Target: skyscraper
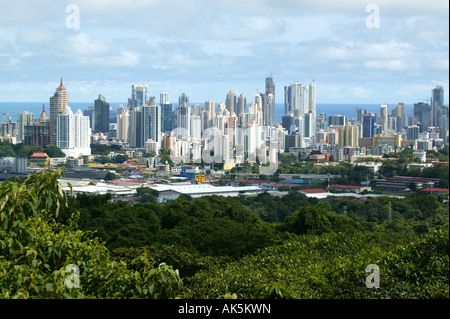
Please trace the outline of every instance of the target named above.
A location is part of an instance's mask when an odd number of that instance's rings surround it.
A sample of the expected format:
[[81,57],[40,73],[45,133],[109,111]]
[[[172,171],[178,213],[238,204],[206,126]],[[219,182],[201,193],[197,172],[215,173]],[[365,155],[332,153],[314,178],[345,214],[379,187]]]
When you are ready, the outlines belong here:
[[380,108],[379,125],[381,125],[381,128],[384,135],[387,132],[388,128],[388,105],[386,104],[382,104]]
[[182,104],[184,105],[179,105],[177,109],[177,124],[176,128],[184,130],[183,136],[189,135],[190,134],[191,114],[190,109],[188,105]]
[[428,128],[429,120],[429,109],[430,107],[428,103],[420,102],[414,104],[413,109],[413,119],[414,123],[412,124],[420,123],[421,125],[421,132],[425,132]]
[[444,90],[442,86],[437,85],[432,91],[431,102],[431,107],[429,121],[429,125],[431,126],[435,126],[435,127],[439,126],[439,111],[442,106],[444,106]]
[[97,99],[95,101],[95,107],[94,105],[95,111],[94,129],[93,131],[99,133],[97,132],[108,133],[109,131],[109,107],[110,109],[109,103],[107,103],[105,98],[103,95],[99,94]]
[[184,93],[182,93],[179,97],[179,102],[178,104],[179,108],[181,106],[188,107],[189,105],[189,96]]
[[90,140],[91,131],[89,123],[89,117],[83,115],[80,109],[74,114],[68,105],[67,108],[62,112],[58,114],[57,121],[57,141],[56,145],[64,152],[67,157],[72,157],[77,158],[83,155],[91,155]]
[[407,111],[406,107],[404,103],[398,103],[394,110],[394,115],[397,120],[397,132],[398,132],[406,128],[407,122]]
[[305,127],[304,133],[304,137],[308,137],[310,138],[315,136],[315,117],[312,111],[310,111],[304,115],[304,129]]
[[264,122],[263,125],[270,126],[274,126],[275,124],[275,85],[272,77],[268,76],[265,80],[265,95],[263,107],[263,118]]
[[226,107],[230,114],[235,113],[236,115],[236,95],[231,89],[227,94],[225,103]]
[[166,133],[171,131],[173,128],[172,120],[173,114],[173,109],[172,104],[168,103],[169,104],[161,104],[161,110],[160,108],[161,114],[161,131]]
[[238,117],[247,112],[247,105],[246,98],[243,93],[241,93],[238,98],[237,103],[236,116]]
[[129,113],[128,139],[130,147],[134,148],[138,148],[145,147],[143,136],[143,130],[142,123],[143,125],[142,116],[142,107],[133,107],[135,108],[130,108]]
[[148,85],[141,85],[134,84],[132,87],[131,97],[128,100],[128,106],[132,109],[136,107],[140,107],[148,104],[147,91],[148,93]]
[[149,132],[148,138],[151,139],[159,144],[161,139],[161,106],[157,105],[156,105],[149,106],[148,132]]
[[362,117],[362,137],[365,138],[373,138],[375,127],[375,125],[376,117],[374,113],[367,113],[369,114],[364,114]]
[[162,105],[169,104],[170,102],[169,97],[169,93],[165,92],[162,92],[160,95],[160,105]]
[[118,108],[117,117],[117,139],[121,141],[128,141],[129,118],[129,112],[128,108],[125,108],[121,106]]
[[56,145],[57,133],[57,122],[58,114],[64,111],[68,106],[68,93],[65,87],[64,88],[62,77],[61,78],[60,86],[57,88],[52,97],[50,97],[50,144]]
[[205,103],[205,109],[208,113],[208,127],[212,127],[214,125],[215,113],[215,103],[211,100],[207,100]]
[[288,86],[285,86],[284,91],[285,89],[285,106],[284,115],[288,114],[294,110],[298,110],[300,114],[304,115],[304,109],[301,113],[300,111],[302,96],[302,83],[296,82],[295,82]]
[[316,116],[316,84],[314,78],[313,80],[309,86],[309,111],[312,111],[313,115]]
[[23,111],[25,112],[20,112],[18,116],[17,127],[17,133],[18,131],[17,139],[18,144],[24,140],[25,128],[26,126],[34,124],[33,123],[33,113],[29,113],[28,111]]
[[34,120],[32,124],[25,126],[23,143],[26,145],[37,145],[43,147],[47,147],[50,143],[50,121],[45,111],[45,105],[43,105],[43,109],[39,119]]

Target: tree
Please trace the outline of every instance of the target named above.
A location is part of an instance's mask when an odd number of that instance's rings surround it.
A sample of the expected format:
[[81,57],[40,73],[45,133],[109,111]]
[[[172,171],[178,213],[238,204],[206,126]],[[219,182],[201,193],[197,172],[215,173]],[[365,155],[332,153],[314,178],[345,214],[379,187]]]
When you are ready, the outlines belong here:
[[115,156],[114,161],[116,163],[123,163],[128,160],[128,155],[124,154],[119,154]]
[[319,205],[304,207],[299,209],[293,214],[287,217],[284,222],[281,226],[281,230],[283,230],[294,233],[299,235],[309,233],[319,234],[330,231],[332,226],[328,217],[326,211],[323,206]]
[[119,175],[118,177],[115,173],[109,172],[108,171],[104,178],[105,181],[112,181],[118,179],[119,179]]
[[66,225],[55,222],[61,208],[68,205],[67,196],[57,181],[61,176],[61,169],[56,172],[45,172],[41,174],[33,174],[22,183],[6,181],[0,185],[0,298],[164,298],[174,298],[181,291],[182,282],[178,272],[163,262],[154,267],[154,260],[144,252],[130,263],[121,260],[117,261],[112,259],[108,250],[97,238],[92,238],[90,233],[82,231],[77,227],[78,215],[74,213]]
[[15,152],[10,143],[0,142],[0,157],[15,157],[17,156]]
[[44,151],[49,157],[54,158],[62,157],[66,157],[66,156],[62,150],[56,146],[54,145],[49,145],[43,149],[45,150]]

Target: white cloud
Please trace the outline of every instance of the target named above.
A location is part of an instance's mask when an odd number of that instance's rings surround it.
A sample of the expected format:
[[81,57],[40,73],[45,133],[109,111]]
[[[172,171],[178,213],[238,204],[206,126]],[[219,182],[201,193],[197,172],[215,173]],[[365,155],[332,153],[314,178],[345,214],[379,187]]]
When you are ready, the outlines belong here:
[[411,62],[403,60],[397,60],[399,59],[395,60],[367,61],[363,64],[368,68],[371,69],[375,69],[387,71],[410,71],[420,69],[420,65],[414,62],[411,63]]
[[102,56],[110,54],[110,49],[107,43],[103,39],[99,38],[94,38],[83,32],[80,32],[68,37],[60,44],[65,49],[67,53],[72,54],[76,56]]

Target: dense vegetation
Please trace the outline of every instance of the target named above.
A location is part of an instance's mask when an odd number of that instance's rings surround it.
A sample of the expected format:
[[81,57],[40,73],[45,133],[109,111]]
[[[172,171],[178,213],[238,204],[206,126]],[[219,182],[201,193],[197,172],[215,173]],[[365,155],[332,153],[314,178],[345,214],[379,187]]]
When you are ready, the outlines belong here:
[[[155,192],[140,188],[141,203],[133,205],[114,201],[110,195],[66,197],[56,182],[59,173],[47,172],[41,175],[33,175],[23,183],[5,182],[0,187],[1,204],[0,253],[0,297],[43,298],[83,297],[88,298],[398,298],[449,298],[449,254],[448,205],[440,197],[418,192],[401,199],[384,197],[363,201],[337,198],[324,203],[293,191],[281,198],[264,193],[250,198],[234,198],[211,196],[194,199],[184,196],[164,205],[155,204]],[[380,289],[366,288],[366,266],[376,264],[380,271]],[[68,275],[66,266],[76,264],[80,269],[80,288],[68,288],[64,280]]]
[[58,157],[65,157],[65,154],[61,150],[61,149],[54,145],[49,145],[45,148],[35,145],[26,145],[22,143],[13,144],[6,142],[0,141],[0,157],[24,157],[28,158],[34,153],[38,152],[42,152],[46,153],[49,157],[53,158]]

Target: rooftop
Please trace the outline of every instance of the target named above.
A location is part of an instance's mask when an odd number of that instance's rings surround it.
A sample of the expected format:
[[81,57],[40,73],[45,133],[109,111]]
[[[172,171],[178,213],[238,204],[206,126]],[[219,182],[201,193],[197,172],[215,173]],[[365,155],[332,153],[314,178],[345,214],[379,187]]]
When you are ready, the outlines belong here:
[[364,187],[366,186],[362,186],[346,185],[329,185],[330,188],[337,188],[354,189],[359,189]]
[[449,193],[449,189],[447,188],[436,188],[426,187],[428,188],[423,188],[422,191],[429,192],[434,192],[445,193]]
[[321,189],[303,189],[301,190],[300,191],[300,192],[305,193],[311,194],[324,193],[328,193],[325,190]]

